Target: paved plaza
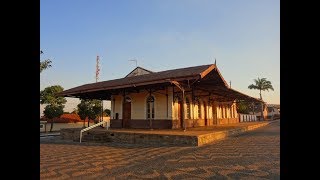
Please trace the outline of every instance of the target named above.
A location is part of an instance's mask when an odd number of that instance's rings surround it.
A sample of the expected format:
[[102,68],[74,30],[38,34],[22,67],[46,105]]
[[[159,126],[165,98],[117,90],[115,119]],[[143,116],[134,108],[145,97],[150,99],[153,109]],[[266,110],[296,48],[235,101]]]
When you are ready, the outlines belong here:
[[140,145],[134,144],[100,143],[82,143],[59,140],[59,137],[40,138],[40,179],[142,179],[146,178],[159,179],[280,179],[280,121],[276,121],[266,126],[210,144],[199,147],[184,147]]

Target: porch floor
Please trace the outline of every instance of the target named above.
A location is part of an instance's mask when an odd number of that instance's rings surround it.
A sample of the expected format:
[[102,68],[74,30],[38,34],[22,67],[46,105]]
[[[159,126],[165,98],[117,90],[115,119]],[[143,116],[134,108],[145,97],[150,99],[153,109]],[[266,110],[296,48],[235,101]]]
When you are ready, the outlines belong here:
[[[94,128],[89,131],[85,132],[82,139],[85,142],[111,142],[133,144],[163,145],[178,146],[199,146],[211,143],[217,140],[223,139],[229,136],[234,135],[240,134],[247,131],[255,129],[259,127],[264,126],[270,123],[270,121],[263,121],[259,122],[246,122],[234,124],[218,125],[206,127],[187,128],[184,132],[183,129],[121,129],[123,128],[117,129],[113,128],[108,130],[106,128],[98,127]],[[73,135],[72,139],[79,142],[79,137],[74,137]],[[71,132],[71,134],[77,134],[81,131],[78,128],[77,133]]]

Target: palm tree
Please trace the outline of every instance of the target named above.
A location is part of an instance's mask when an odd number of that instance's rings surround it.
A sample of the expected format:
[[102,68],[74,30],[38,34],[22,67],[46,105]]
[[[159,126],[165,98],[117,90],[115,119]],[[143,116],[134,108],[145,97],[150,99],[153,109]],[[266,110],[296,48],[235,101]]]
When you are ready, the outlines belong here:
[[[254,79],[255,84],[252,84],[247,87],[250,89],[258,89],[260,92],[260,97],[261,101],[262,99],[261,91],[265,91],[265,90],[269,91],[269,89],[273,91],[274,91],[273,87],[270,81],[267,81],[266,78],[257,78],[259,79]],[[262,120],[264,119],[263,114],[263,105],[261,102],[261,116]]]
[[261,101],[262,99],[261,91],[265,91],[265,90],[269,91],[269,89],[273,91],[274,91],[273,87],[270,81],[267,81],[266,78],[257,78],[259,79],[254,79],[255,83],[256,84],[252,84],[247,87],[250,89],[258,89],[260,92],[260,97]]

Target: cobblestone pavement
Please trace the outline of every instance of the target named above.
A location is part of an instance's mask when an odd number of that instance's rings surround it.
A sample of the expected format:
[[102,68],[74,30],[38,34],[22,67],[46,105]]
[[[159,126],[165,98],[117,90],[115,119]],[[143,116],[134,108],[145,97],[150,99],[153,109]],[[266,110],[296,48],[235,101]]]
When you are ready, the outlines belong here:
[[141,145],[130,145],[110,143],[101,144],[95,143],[85,144],[87,143],[80,144],[76,142],[64,142],[52,140],[40,140],[40,179],[144,179],[148,178],[157,179],[280,179],[280,122],[278,121],[252,131],[210,144],[200,147],[160,147]]

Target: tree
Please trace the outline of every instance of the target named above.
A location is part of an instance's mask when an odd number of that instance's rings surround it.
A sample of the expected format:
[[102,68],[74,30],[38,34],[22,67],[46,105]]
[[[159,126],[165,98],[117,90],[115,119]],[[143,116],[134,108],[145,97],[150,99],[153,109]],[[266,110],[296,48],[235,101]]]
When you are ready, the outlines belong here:
[[[101,114],[101,110],[102,106],[101,105],[101,101],[99,100],[93,100],[81,99],[81,102],[77,105],[78,109],[78,114],[83,121],[84,119],[84,124],[87,117],[88,119],[88,128],[89,126],[89,119],[94,120]],[[85,123],[84,125],[85,128]]]
[[63,97],[57,97],[56,94],[63,91],[63,89],[60,85],[56,85],[54,86],[50,86],[45,88],[44,90],[40,91],[40,104],[47,104],[44,111],[43,112],[45,117],[49,118],[51,120],[51,124],[50,131],[51,133],[53,126],[53,118],[58,117],[60,117],[63,113],[64,104],[68,101]]
[[53,118],[60,117],[63,113],[63,111],[64,105],[52,106],[54,105],[47,105],[44,110],[43,112],[45,116],[46,117],[51,120],[51,124],[50,131],[51,133],[53,126]]
[[[52,61],[49,59],[45,59],[47,60],[40,61],[40,73],[44,70],[50,67],[51,67],[51,65]],[[43,54],[43,51],[40,50],[40,55]]]
[[[259,79],[254,79],[255,84],[252,84],[247,87],[250,89],[258,89],[260,92],[260,97],[261,101],[262,99],[261,91],[265,91],[265,90],[269,91],[269,89],[273,91],[274,91],[273,87],[270,81],[267,81],[266,78],[257,78]],[[264,119],[263,114],[263,104],[261,104],[261,115],[262,119]]]
[[262,99],[261,91],[265,91],[265,90],[269,91],[269,89],[273,91],[274,91],[273,87],[270,81],[267,81],[266,78],[261,78],[263,79],[257,78],[259,79],[254,79],[255,84],[252,84],[247,87],[250,89],[258,89],[260,92],[260,97],[261,101]]

